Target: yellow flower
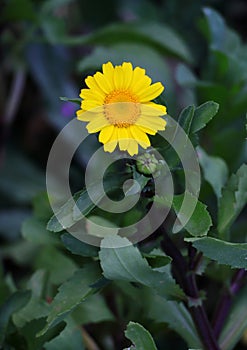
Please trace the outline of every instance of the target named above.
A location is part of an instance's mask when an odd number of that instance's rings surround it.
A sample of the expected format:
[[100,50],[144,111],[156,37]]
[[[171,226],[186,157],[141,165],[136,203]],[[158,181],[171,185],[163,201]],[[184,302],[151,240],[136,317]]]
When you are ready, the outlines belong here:
[[160,130],[164,130],[166,125],[166,121],[160,117],[166,113],[166,107],[155,103],[151,101],[161,94],[164,89],[163,85],[159,82],[151,84],[151,79],[145,74],[145,70],[139,67],[133,68],[131,63],[125,61],[122,65],[114,67],[111,62],[103,64],[103,73],[98,72],[92,76],[88,76],[85,81],[89,89],[82,89],[80,95],[82,99],[81,108],[77,113],[77,118],[82,121],[88,122],[87,129],[89,133],[95,133],[100,131],[99,137],[99,141],[104,144],[104,151],[113,152],[118,143],[120,151],[127,151],[131,156],[138,153],[138,144],[145,149],[150,146],[150,141],[147,134],[154,135]]

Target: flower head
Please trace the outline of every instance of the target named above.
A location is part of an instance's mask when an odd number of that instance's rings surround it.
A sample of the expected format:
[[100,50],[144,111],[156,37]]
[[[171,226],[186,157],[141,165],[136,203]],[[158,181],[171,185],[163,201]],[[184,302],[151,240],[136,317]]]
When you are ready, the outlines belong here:
[[114,66],[109,62],[103,65],[103,73],[98,72],[92,76],[88,76],[85,81],[88,88],[81,90],[80,97],[82,98],[81,109],[77,111],[77,118],[82,121],[88,122],[87,129],[89,133],[93,133],[100,132],[98,140],[104,144],[104,151],[113,152],[118,143],[120,150],[126,151],[131,155],[138,154],[138,144],[145,149],[150,146],[150,141],[147,134],[154,135],[160,130],[165,130],[166,121],[160,117],[166,113],[166,107],[155,103],[151,101],[161,94],[164,89],[163,85],[159,82],[151,84],[151,79],[145,74],[145,70],[139,67],[133,68],[131,63],[125,62],[119,66]]

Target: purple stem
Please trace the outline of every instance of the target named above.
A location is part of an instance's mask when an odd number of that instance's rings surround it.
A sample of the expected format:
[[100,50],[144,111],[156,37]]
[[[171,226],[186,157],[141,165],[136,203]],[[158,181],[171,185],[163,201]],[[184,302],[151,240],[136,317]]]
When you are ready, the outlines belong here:
[[[163,234],[164,240],[161,242],[161,246],[165,253],[173,258],[172,265],[174,276],[183,289],[187,296],[192,299],[199,301],[200,299],[199,291],[196,283],[195,274],[192,268],[196,260],[196,255],[197,251],[190,245],[189,250],[190,260],[188,265],[178,248],[174,244],[169,236],[163,230]],[[197,304],[187,305],[189,311],[193,319],[202,343],[205,350],[220,350],[220,349],[204,308],[202,302]]]
[[233,298],[238,292],[242,286],[244,282],[244,279],[247,275],[247,271],[244,270],[246,269],[241,269],[237,271],[236,272],[232,279],[230,286],[226,289],[221,297],[213,319],[213,326],[215,337],[218,339],[224,325],[224,323],[229,313],[231,306],[232,306]]

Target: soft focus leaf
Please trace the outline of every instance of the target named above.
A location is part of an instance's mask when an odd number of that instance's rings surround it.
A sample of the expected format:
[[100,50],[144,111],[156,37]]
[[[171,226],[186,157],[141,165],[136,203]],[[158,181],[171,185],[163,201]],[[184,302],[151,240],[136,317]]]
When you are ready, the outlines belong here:
[[31,296],[31,292],[29,291],[17,291],[17,292],[11,295],[5,303],[1,306],[0,311],[0,345],[2,345],[9,322],[12,315],[12,314],[25,306],[29,300]]
[[54,326],[63,320],[74,308],[85,300],[89,295],[93,293],[93,288],[89,287],[98,280],[100,276],[98,265],[92,264],[85,267],[76,271],[73,276],[59,287],[58,292],[51,304],[51,310],[48,316],[47,320],[47,324],[45,328],[38,335],[43,335],[48,329]]
[[180,58],[191,63],[192,59],[186,46],[182,39],[170,28],[162,24],[144,22],[146,23],[139,22],[131,23],[127,23],[113,24],[87,36],[62,40],[69,44],[79,45],[84,44],[101,44],[108,45],[117,42],[140,42],[152,47],[163,53],[169,54]]
[[61,283],[72,275],[75,271],[77,267],[74,261],[58,250],[51,246],[46,246],[42,248],[42,249],[35,259],[35,267],[39,269],[44,269],[48,271],[50,280],[53,284],[57,284]]
[[156,295],[150,303],[147,310],[149,316],[153,322],[164,323],[168,324],[170,328],[177,332],[181,336],[183,337],[189,346],[200,349],[202,346],[192,319],[189,313],[183,304],[173,301],[167,301],[160,297]]
[[132,341],[132,342],[135,346],[135,350],[157,350],[157,348],[151,335],[143,326],[138,323],[131,322],[127,325],[127,329],[125,332],[125,336]]
[[207,257],[213,260],[218,262],[220,264],[228,265],[234,268],[243,268],[247,269],[247,243],[232,243],[220,240],[215,238],[209,237],[204,237],[202,238],[190,238],[185,240],[192,242],[194,247],[200,251]]
[[218,220],[218,230],[221,237],[225,237],[228,230],[234,221],[238,216],[246,204],[247,202],[247,165],[243,164],[238,170],[235,175],[233,173],[222,192],[222,196],[219,203]]
[[179,298],[183,298],[183,293],[179,287],[168,272],[161,272],[153,270],[142,256],[140,252],[136,247],[127,244],[131,244],[127,239],[118,236],[105,237],[101,243],[101,249],[99,255],[101,264],[105,277],[111,280],[120,280],[139,283],[154,289],[159,294],[169,299]]
[[210,156],[200,147],[198,147],[197,152],[200,164],[203,170],[205,180],[209,182],[211,185],[218,199],[221,197],[221,194],[223,186],[224,186],[228,176],[228,169],[226,164],[223,159],[222,159],[218,157]]
[[212,48],[216,49],[220,49],[224,46],[226,30],[226,27],[223,19],[214,9],[210,8],[204,8],[203,12],[204,12],[205,15],[208,22],[210,32],[210,36]]
[[28,241],[38,244],[49,244],[53,245],[54,244],[58,245],[59,243],[59,239],[46,229],[46,224],[40,220],[36,219],[35,217],[31,217],[23,222],[22,227],[22,236]]

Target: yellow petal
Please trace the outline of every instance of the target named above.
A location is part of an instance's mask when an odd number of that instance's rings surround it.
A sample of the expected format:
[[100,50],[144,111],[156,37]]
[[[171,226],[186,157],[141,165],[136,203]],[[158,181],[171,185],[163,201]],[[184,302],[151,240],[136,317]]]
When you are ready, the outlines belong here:
[[167,123],[165,120],[160,117],[150,117],[141,115],[141,117],[139,117],[135,124],[139,126],[146,127],[150,129],[155,131],[160,130],[164,130]]
[[102,95],[103,98],[105,95],[104,91],[102,91],[102,90],[99,86],[94,78],[95,77],[89,76],[85,79],[85,81],[86,85],[93,91],[97,91],[98,94]]
[[151,78],[146,75],[145,74],[145,70],[138,67],[137,67],[134,69],[132,82],[130,86],[131,91],[132,91],[139,96],[142,91],[147,89],[150,86],[151,82]]
[[132,139],[131,140],[130,138],[129,143],[127,150],[128,152],[132,157],[134,154],[138,154],[138,144],[136,140]]
[[111,62],[106,62],[108,63],[103,64],[102,68],[104,76],[108,79],[111,85],[113,86],[114,82],[113,78],[114,74],[114,70],[115,70]]
[[114,127],[112,135],[109,141],[105,144],[104,145],[104,149],[106,152],[110,152],[110,153],[114,151],[116,147],[118,142],[117,139],[118,136],[117,127]]
[[77,118],[78,120],[88,122],[86,121],[91,121],[91,117],[89,113],[84,113],[87,111],[83,110],[78,110],[77,112],[76,110]]
[[153,84],[145,89],[139,94],[137,95],[140,97],[140,101],[143,103],[144,102],[148,102],[154,99],[161,94],[164,89],[164,86],[159,82],[154,84]]
[[165,106],[158,104],[157,104],[153,102],[149,102],[144,104],[146,105],[153,108],[158,109],[160,111],[162,112],[159,115],[159,116],[167,114],[167,108]]
[[109,122],[102,116],[100,116],[95,118],[91,121],[90,121],[86,127],[89,133],[95,133],[99,131],[105,127],[105,126],[109,125]]
[[122,64],[122,68],[124,76],[124,84],[123,88],[126,89],[128,89],[131,84],[133,77],[133,68],[131,63],[129,62],[125,62]]
[[84,89],[82,89],[80,95],[80,96],[82,99],[95,100],[102,104],[104,103],[105,95],[98,92],[98,90]]
[[103,143],[104,144],[108,142],[111,138],[113,133],[114,127],[114,125],[111,125],[104,127],[101,131],[99,135],[99,141]]
[[138,125],[139,129],[143,130],[142,131],[151,135],[155,135],[156,133],[156,131],[143,126]]
[[107,78],[108,77],[99,72],[97,72],[94,76],[94,78],[101,90],[105,92],[106,94],[112,91],[114,87],[113,87],[111,83]]
[[117,90],[123,90],[124,82],[124,73],[122,67],[123,66],[117,66],[115,67],[114,76],[114,85]]
[[81,104],[82,109],[87,110],[85,111],[89,111],[100,106],[101,105],[98,101],[94,100],[89,100],[85,99],[87,100],[83,100]]
[[119,146],[120,150],[124,150],[123,151],[127,150],[129,142],[129,138],[130,138],[128,131],[128,129],[123,127],[124,128],[118,128],[118,134]]
[[133,125],[131,126],[130,127],[130,131],[134,139],[144,148],[146,148],[150,146],[150,141],[148,137],[138,126]]

